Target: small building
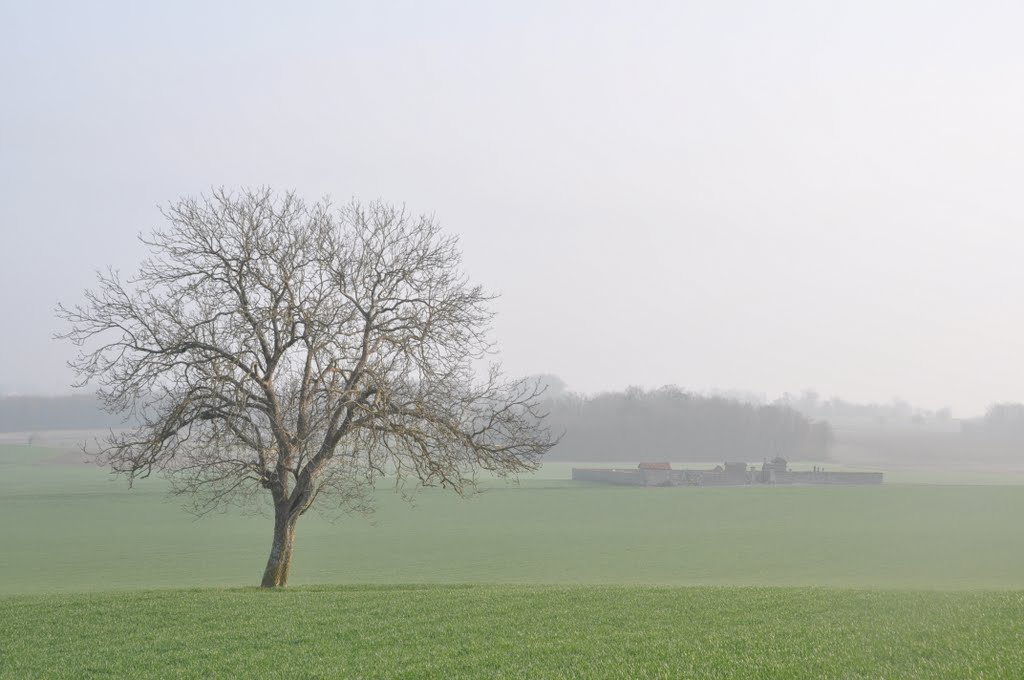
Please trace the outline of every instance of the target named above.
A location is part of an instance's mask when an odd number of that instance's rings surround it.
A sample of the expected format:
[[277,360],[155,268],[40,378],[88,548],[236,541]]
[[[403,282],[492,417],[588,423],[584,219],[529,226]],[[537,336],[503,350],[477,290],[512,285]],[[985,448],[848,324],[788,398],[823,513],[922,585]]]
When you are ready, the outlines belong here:
[[643,470],[672,470],[670,462],[642,462],[638,465],[638,469]]
[[788,469],[788,462],[780,456],[776,456],[769,462],[766,458],[763,462],[760,477],[760,482],[765,483],[774,484],[779,482],[780,478]]
[[641,462],[638,466],[638,470],[645,486],[671,486],[673,482],[671,464],[668,462]]
[[779,455],[769,461],[765,459],[760,470],[744,462],[726,462],[710,470],[686,469],[674,470],[669,462],[642,462],[634,469],[572,468],[572,480],[639,486],[738,486],[761,485],[817,485],[882,484],[884,474],[869,472],[826,472],[817,468],[813,471],[796,471],[788,469],[788,462]]

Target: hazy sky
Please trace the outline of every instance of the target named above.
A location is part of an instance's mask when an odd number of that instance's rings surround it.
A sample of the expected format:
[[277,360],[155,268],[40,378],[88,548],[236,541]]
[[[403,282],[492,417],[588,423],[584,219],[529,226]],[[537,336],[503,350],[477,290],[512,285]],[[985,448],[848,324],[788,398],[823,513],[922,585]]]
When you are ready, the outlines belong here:
[[511,373],[553,372],[581,391],[672,383],[696,389],[742,388],[774,396],[808,387],[854,400],[886,401],[897,395],[929,408],[951,405],[957,415],[973,415],[995,400],[1024,400],[1024,3],[979,1],[706,2],[304,3],[303,9],[279,3],[0,2],[0,188],[2,237],[0,391],[64,392],[71,377],[63,364],[72,349],[52,340],[55,301],[75,301],[100,265],[133,266],[140,254],[134,235],[158,223],[156,205],[218,185],[267,184],[309,196],[384,198],[435,215],[460,237],[473,278],[501,294],[495,337]]

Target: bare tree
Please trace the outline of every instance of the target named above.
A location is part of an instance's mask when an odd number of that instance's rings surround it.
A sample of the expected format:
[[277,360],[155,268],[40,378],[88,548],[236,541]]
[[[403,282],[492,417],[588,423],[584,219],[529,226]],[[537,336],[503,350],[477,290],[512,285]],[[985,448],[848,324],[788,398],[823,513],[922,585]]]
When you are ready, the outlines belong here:
[[317,502],[347,511],[362,510],[374,483],[384,477],[453,489],[461,494],[472,488],[481,469],[504,476],[534,469],[553,442],[539,412],[537,382],[505,380],[494,365],[482,378],[472,369],[489,351],[490,295],[465,279],[455,238],[443,234],[433,219],[380,203],[333,208],[326,199],[310,206],[293,194],[261,189],[179,200],[162,211],[168,223],[142,239],[151,254],[130,279],[108,269],[78,305],[57,307],[70,329],[60,335],[82,348],[72,365],[82,385],[94,381],[106,410],[133,413],[143,425],[105,440],[99,458],[131,481],[157,470],[167,472],[176,493],[188,495],[197,513],[269,495],[274,514],[273,542],[261,586],[282,587],[288,582],[297,520]]

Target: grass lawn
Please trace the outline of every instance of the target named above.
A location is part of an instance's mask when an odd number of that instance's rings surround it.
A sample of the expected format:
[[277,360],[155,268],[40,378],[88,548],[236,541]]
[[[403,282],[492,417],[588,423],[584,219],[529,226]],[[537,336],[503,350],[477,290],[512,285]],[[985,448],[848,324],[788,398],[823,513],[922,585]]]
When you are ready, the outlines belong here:
[[[379,509],[372,517],[346,517],[333,523],[311,513],[298,526],[293,584],[354,584],[449,583],[747,585],[936,589],[1024,589],[1024,486],[881,485],[877,487],[729,488],[652,489],[587,485],[559,479],[531,479],[518,486],[488,483],[481,494],[466,501],[443,491],[423,491],[412,506],[385,489],[379,493]],[[272,529],[270,519],[236,512],[197,519],[182,511],[160,480],[145,480],[131,490],[102,471],[86,465],[30,464],[39,451],[1,451],[0,487],[0,594],[133,590],[172,587],[216,587],[256,585],[265,561]]]
[[6,596],[0,599],[0,678],[197,678],[201,677],[396,678],[1019,678],[1024,667],[1024,594],[1011,592],[909,592],[768,588],[689,588],[602,586],[351,586],[268,592],[252,590],[200,590],[61,595]]
[[54,463],[57,453],[33,447],[0,447],[0,678],[173,677],[516,678],[718,678],[1020,678],[1024,669],[1024,486],[888,484],[876,487],[642,489],[571,483],[560,465],[515,486],[488,481],[480,494],[466,501],[440,491],[424,491],[412,506],[386,490],[379,493],[378,511],[370,518],[348,517],[334,523],[313,515],[300,522],[291,590],[271,593],[243,587],[257,583],[269,548],[270,519],[233,512],[196,520],[181,510],[159,479],[143,482],[132,491],[91,466]]

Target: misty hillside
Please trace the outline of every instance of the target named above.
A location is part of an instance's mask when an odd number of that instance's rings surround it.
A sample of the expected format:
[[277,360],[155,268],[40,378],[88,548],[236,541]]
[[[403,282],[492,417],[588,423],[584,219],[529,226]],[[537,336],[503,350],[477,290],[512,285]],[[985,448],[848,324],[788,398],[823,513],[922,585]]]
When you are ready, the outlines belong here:
[[[821,460],[827,458],[833,434],[826,423],[812,421],[792,408],[778,405],[757,405],[726,397],[697,395],[671,387],[648,391],[637,389],[586,396],[562,392],[547,399],[548,422],[554,434],[564,433],[562,440],[546,458],[553,460],[753,460],[780,455],[792,458]],[[35,397],[21,396],[0,398],[0,432],[25,432],[47,430],[83,430],[125,426],[124,418],[103,412],[92,394],[56,397]]]
[[[856,404],[836,398],[818,400],[810,393],[765,404],[736,393],[698,394],[672,386],[650,391],[637,388],[585,396],[566,391],[562,381],[547,375],[549,390],[545,404],[552,433],[563,437],[545,459],[555,461],[757,461],[779,455],[791,460],[830,460],[869,464],[956,464],[1024,462],[1024,404],[993,404],[982,418],[958,421],[944,411],[928,412],[898,400],[888,404]],[[0,432],[35,432],[55,430],[87,430],[126,427],[125,418],[102,411],[94,394],[56,396],[0,396]]]
[[813,421],[789,406],[754,404],[736,399],[690,393],[675,387],[665,387],[657,390],[631,389],[594,395],[559,394],[548,400],[550,426],[557,432],[564,432],[563,438],[547,457],[552,460],[629,461],[635,460],[754,461],[779,455],[790,459],[827,460],[833,440],[832,428],[823,421]]
[[79,395],[49,396],[8,396],[0,397],[0,432],[26,432],[48,430],[83,430],[126,427],[124,417],[107,413],[103,411],[97,398],[89,393]]

